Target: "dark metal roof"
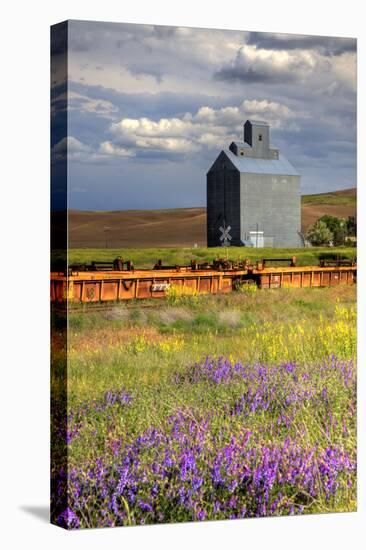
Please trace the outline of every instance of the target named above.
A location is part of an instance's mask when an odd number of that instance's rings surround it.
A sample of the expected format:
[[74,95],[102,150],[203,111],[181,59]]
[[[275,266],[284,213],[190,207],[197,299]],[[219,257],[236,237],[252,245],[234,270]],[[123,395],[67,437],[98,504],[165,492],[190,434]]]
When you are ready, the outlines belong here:
[[281,154],[278,159],[270,159],[254,158],[242,156],[237,156],[227,149],[224,149],[224,153],[236,168],[242,173],[272,174],[279,175],[300,176],[299,172],[295,169],[287,159]]

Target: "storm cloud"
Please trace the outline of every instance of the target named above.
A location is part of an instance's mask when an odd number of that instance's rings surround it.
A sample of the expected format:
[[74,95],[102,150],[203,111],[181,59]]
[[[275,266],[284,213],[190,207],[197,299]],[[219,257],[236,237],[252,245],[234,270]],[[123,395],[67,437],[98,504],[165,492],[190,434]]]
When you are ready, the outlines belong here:
[[328,56],[341,55],[347,52],[356,52],[356,39],[350,38],[302,35],[288,34],[277,34],[261,32],[252,32],[248,34],[247,44],[256,46],[258,48],[263,48],[269,50],[313,50]]

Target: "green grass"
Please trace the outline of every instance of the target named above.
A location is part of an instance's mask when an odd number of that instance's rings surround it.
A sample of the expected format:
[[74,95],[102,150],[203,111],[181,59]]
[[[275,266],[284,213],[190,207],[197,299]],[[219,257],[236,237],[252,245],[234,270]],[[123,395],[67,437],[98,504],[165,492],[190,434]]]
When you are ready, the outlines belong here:
[[[101,312],[93,311],[93,305],[88,308],[89,313],[85,314],[82,306],[73,310],[69,317],[69,325],[71,330],[80,331],[80,337],[93,329],[110,331],[132,327],[152,327],[164,333],[182,331],[193,334],[198,326],[214,327],[215,329],[226,326],[227,330],[250,325],[258,326],[268,321],[286,320],[293,323],[303,318],[310,322],[316,320],[321,312],[324,319],[331,320],[334,313],[335,300],[344,305],[354,304],[356,288],[342,286],[338,288],[331,287],[317,288],[291,288],[259,290],[255,292],[241,293],[235,292],[224,295],[200,295],[191,300],[189,295],[179,303],[170,303],[164,300],[144,300],[144,304],[154,306],[150,308],[139,307],[140,301],[134,303],[134,308],[125,303],[115,302],[109,311]],[[233,324],[233,316],[237,320]]]
[[333,205],[352,206],[356,207],[357,201],[356,191],[355,194],[351,195],[338,193],[332,193],[314,194],[304,195],[300,198],[303,205],[308,204],[324,204]]
[[132,260],[136,268],[152,268],[158,259],[162,259],[164,265],[189,265],[191,259],[195,259],[199,262],[211,261],[218,257],[228,258],[234,260],[247,258],[254,261],[264,258],[289,258],[296,255],[298,265],[318,265],[320,257],[326,254],[340,254],[348,258],[354,258],[356,254],[355,248],[345,247],[330,248],[326,247],[319,247],[284,249],[231,247],[225,249],[220,248],[159,248],[137,249],[94,249],[90,248],[80,249],[69,249],[69,263],[88,263],[92,261],[112,261],[119,256],[126,260]]

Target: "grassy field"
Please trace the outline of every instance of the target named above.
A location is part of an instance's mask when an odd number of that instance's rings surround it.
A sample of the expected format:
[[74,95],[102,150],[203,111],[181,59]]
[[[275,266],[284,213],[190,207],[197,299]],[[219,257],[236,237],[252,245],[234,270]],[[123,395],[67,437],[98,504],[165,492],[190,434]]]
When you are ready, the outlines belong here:
[[[69,320],[68,405],[67,446],[70,460],[68,485],[69,507],[55,512],[57,522],[70,528],[324,512],[354,510],[356,506],[356,375],[354,362],[356,353],[355,287],[340,287],[313,289],[248,290],[223,296],[174,296],[153,308],[138,306],[132,309],[122,304],[106,312],[72,315]],[[53,470],[53,475],[60,492],[60,507],[66,473]],[[57,374],[57,357],[55,353],[54,370]],[[55,391],[59,381],[54,376]]]
[[357,200],[356,188],[334,192],[327,193],[317,194],[302,195],[301,200],[302,205],[308,205],[310,204],[315,205],[322,204],[333,205],[352,206],[356,207]]
[[128,249],[115,248],[103,249],[97,248],[69,249],[69,263],[88,263],[92,261],[111,261],[120,256],[126,260],[132,260],[136,268],[152,268],[158,259],[162,259],[164,265],[189,265],[191,259],[196,259],[200,262],[211,261],[217,257],[233,259],[248,258],[254,260],[265,258],[289,258],[296,255],[298,265],[318,265],[320,256],[339,254],[348,258],[355,258],[357,249],[344,247],[335,248],[317,247],[290,249],[256,248],[228,247],[230,248],[162,248]]

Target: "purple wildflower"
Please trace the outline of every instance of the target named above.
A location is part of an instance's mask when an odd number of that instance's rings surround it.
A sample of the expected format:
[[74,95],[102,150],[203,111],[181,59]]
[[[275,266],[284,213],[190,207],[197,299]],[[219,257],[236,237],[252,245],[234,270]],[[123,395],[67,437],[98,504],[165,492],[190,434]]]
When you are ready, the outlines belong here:
[[57,520],[58,525],[67,529],[76,529],[80,527],[80,521],[77,515],[68,507],[58,516],[58,522]]

